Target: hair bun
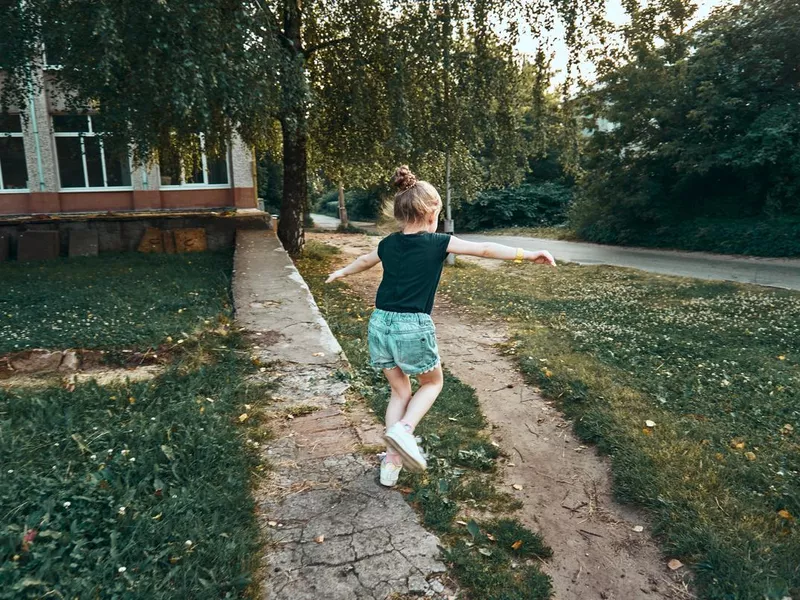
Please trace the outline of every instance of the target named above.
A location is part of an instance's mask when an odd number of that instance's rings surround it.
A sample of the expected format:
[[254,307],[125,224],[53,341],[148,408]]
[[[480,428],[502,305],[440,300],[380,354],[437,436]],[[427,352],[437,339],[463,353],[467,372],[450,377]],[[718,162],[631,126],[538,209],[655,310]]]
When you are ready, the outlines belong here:
[[393,183],[399,190],[401,192],[405,191],[414,186],[417,182],[417,178],[407,165],[403,165],[396,169],[393,179]]

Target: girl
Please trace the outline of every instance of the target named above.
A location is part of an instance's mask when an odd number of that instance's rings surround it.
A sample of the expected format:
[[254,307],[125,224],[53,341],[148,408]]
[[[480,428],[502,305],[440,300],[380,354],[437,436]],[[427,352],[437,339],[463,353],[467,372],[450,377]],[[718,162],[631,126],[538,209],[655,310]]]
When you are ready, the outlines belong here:
[[[443,387],[443,376],[431,313],[444,262],[448,253],[517,261],[525,260],[555,266],[554,258],[546,251],[531,252],[493,243],[473,243],[450,235],[435,233],[442,205],[440,195],[430,183],[418,180],[406,165],[397,169],[393,180],[399,191],[395,196],[393,213],[402,230],[385,237],[375,250],[329,276],[326,283],[369,269],[382,262],[384,270],[368,329],[368,340],[371,366],[382,370],[391,388],[391,395],[385,416],[387,452],[381,464],[380,482],[386,486],[394,486],[403,465],[414,471],[425,470],[427,465],[413,435],[414,429],[433,404]],[[420,384],[418,390],[413,396],[409,376],[415,376]]]

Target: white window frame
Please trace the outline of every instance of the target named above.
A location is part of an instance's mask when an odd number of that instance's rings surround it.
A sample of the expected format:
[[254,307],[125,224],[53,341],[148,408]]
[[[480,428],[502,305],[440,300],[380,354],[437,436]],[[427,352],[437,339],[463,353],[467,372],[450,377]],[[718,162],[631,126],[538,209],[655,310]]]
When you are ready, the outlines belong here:
[[[2,173],[2,168],[0,165],[0,194],[25,193],[30,193],[30,177],[27,171],[27,161],[26,163],[26,188],[20,188],[6,189],[5,186]],[[21,138],[23,139],[23,152],[25,152],[25,135],[21,115],[14,113],[8,113],[10,114],[14,114],[20,119],[21,131],[19,132],[0,132],[0,137]]]
[[[160,189],[169,190],[228,189],[232,188],[231,179],[230,151],[227,148],[224,154],[226,170],[226,176],[229,181],[225,184],[193,183],[185,183],[185,171],[181,160],[180,169],[181,184],[160,185]],[[201,153],[201,161],[204,181],[209,181],[209,176],[206,151],[205,150],[205,138],[203,134],[199,134]],[[159,163],[159,183],[161,176],[161,166]]]
[[[92,115],[63,115],[64,116],[73,116],[84,117],[88,119],[88,132],[57,132],[53,123],[53,134],[54,138],[59,138],[76,137],[80,138],[80,144],[84,181],[88,184],[89,178],[86,157],[84,138],[89,137],[95,137],[99,138],[100,155],[102,168],[103,186],[93,187],[63,187],[61,183],[60,167],[58,163],[58,148],[54,140],[56,161],[59,183],[59,193],[122,191],[133,191],[133,167],[131,162],[130,155],[128,155],[128,165],[131,181],[131,185],[127,186],[109,186],[107,183],[107,173],[103,139],[103,136],[93,130]],[[63,116],[61,115],[52,115],[51,118],[57,116]]]

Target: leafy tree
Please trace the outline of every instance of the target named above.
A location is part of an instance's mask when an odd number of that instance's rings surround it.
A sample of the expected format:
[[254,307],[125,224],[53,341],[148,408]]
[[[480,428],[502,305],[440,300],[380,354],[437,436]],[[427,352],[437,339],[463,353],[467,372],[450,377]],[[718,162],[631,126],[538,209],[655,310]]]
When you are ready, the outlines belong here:
[[[662,46],[655,43],[652,20],[646,19],[644,25],[632,24],[627,53],[620,65],[607,66],[599,85],[592,93],[593,113],[615,124],[609,131],[595,131],[590,142],[580,200],[573,215],[580,233],[593,240],[629,243],[650,243],[681,223],[694,219],[777,218],[800,214],[800,115],[797,109],[797,90],[800,83],[800,50],[795,33],[800,29],[800,5],[790,0],[744,0],[739,4],[720,10],[688,32],[674,25]],[[675,10],[680,22],[691,12]]]
[[278,234],[288,251],[296,253],[303,245],[302,215],[307,209],[309,168],[344,186],[372,183],[400,160],[414,164],[423,175],[439,184],[443,183],[445,156],[450,155],[459,195],[470,198],[482,185],[503,185],[520,180],[525,168],[513,98],[517,72],[513,55],[520,22],[527,22],[539,32],[559,17],[569,24],[572,45],[580,48],[582,24],[596,23],[603,3],[544,0],[401,1],[361,0],[245,0],[4,0],[0,5],[0,58],[6,73],[1,102],[23,99],[29,85],[39,85],[31,66],[40,61],[42,42],[63,66],[53,74],[73,109],[98,106],[110,139],[132,146],[136,161],[150,161],[165,152],[178,152],[189,162],[199,150],[198,132],[204,132],[207,152],[220,152],[234,130],[260,150],[270,148],[283,164],[281,216]]

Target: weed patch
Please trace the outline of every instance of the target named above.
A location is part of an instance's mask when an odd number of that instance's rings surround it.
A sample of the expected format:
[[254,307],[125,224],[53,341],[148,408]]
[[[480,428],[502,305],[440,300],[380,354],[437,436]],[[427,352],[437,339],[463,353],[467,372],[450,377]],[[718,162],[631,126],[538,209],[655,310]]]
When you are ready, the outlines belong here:
[[[483,432],[487,425],[474,390],[445,371],[445,385],[441,395],[417,429],[429,457],[427,473],[421,474],[402,473],[400,483],[409,489],[407,500],[419,510],[425,525],[438,533],[448,547],[445,556],[460,582],[473,598],[484,600],[548,599],[552,594],[549,578],[540,571],[538,560],[550,553],[539,537],[514,520],[477,522],[457,519],[467,509],[481,513],[510,510],[518,506],[513,498],[497,490],[494,481],[495,464],[500,452]],[[369,368],[366,330],[371,310],[361,298],[344,284],[324,285],[324,281],[331,269],[331,257],[334,253],[321,244],[308,244],[297,265],[353,367],[353,385],[377,416],[384,414],[389,397],[389,389],[382,375]],[[524,546],[529,554],[515,553]]]

